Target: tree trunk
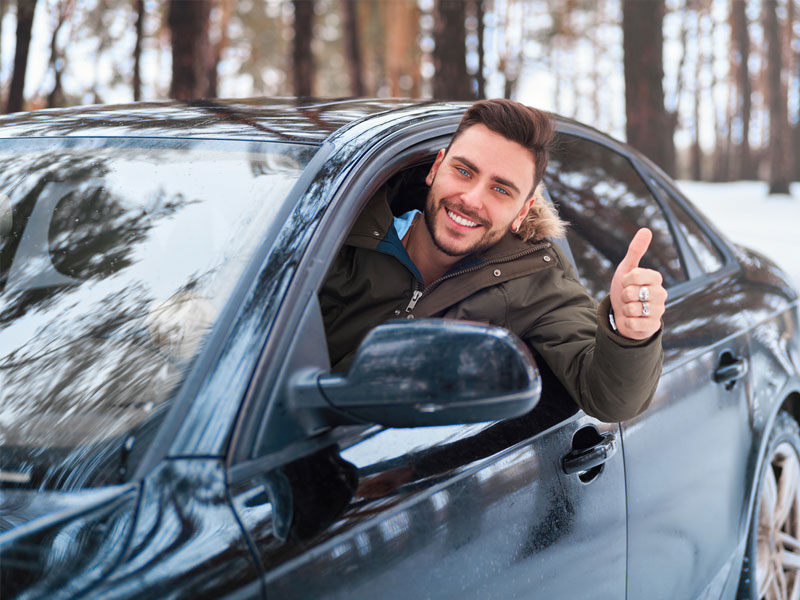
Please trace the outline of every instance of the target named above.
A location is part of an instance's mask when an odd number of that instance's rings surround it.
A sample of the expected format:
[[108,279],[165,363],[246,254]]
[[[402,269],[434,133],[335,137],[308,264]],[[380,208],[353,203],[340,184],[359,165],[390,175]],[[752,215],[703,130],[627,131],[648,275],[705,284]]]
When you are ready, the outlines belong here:
[[694,6],[694,12],[693,16],[695,25],[694,32],[694,36],[697,50],[695,58],[694,86],[693,101],[693,119],[692,142],[690,157],[690,175],[691,179],[698,181],[702,180],[702,171],[703,155],[699,140],[700,134],[700,106],[703,94],[700,86],[702,70],[705,60],[700,42],[701,38],[701,11],[699,6]]
[[752,88],[748,64],[750,52],[750,42],[746,12],[746,0],[734,0],[731,7],[732,33],[732,45],[735,57],[735,70],[736,86],[739,92],[740,104],[738,114],[741,124],[741,139],[738,143],[737,157],[734,169],[734,177],[740,179],[754,179],[758,176],[755,162],[752,158],[749,140],[752,104]]
[[481,99],[486,97],[484,69],[485,67],[485,48],[484,44],[485,28],[485,15],[486,9],[485,4],[485,0],[476,0],[477,38],[478,45],[477,49],[478,55],[478,69],[476,74],[477,92],[477,97]]
[[11,113],[23,110],[24,102],[24,88],[32,26],[36,4],[36,0],[17,0],[17,15],[16,46],[12,79],[10,85],[6,112]]
[[[729,172],[728,147],[726,143],[727,136],[726,134],[730,127],[730,122],[727,105],[722,111],[716,99],[716,90],[720,87],[721,83],[714,65],[718,63],[719,44],[712,44],[707,60],[707,67],[711,75],[711,80],[708,92],[708,97],[710,104],[714,109],[714,146],[712,158],[711,175],[713,181],[720,182],[729,180]],[[706,35],[712,40],[717,38],[716,32],[718,25],[710,2],[707,6],[707,16],[709,24],[709,29]],[[724,87],[729,87],[729,79]]]
[[144,0],[135,0],[135,8],[137,17],[135,26],[136,32],[136,39],[134,53],[133,92],[134,101],[141,101],[141,55],[144,32],[144,25],[145,9]]
[[170,96],[176,99],[187,99],[208,97],[209,83],[207,73],[209,50],[209,21],[211,0],[194,0],[190,1],[170,0],[168,11],[168,24],[171,31],[172,53],[172,77]]
[[50,108],[64,106],[64,98],[62,86],[62,76],[64,69],[64,57],[58,47],[58,36],[64,24],[69,18],[71,14],[72,4],[72,0],[60,0],[60,2],[53,7],[57,13],[55,26],[51,35],[50,48],[50,54],[48,62],[48,68],[52,70],[54,77],[54,84],[52,89],[47,98],[47,107]]
[[219,4],[222,12],[219,25],[219,37],[213,45],[212,50],[209,55],[208,74],[208,79],[209,83],[208,92],[209,97],[216,97],[219,95],[218,88],[218,66],[222,58],[222,54],[227,46],[229,42],[228,30],[231,17],[234,10],[235,0],[220,0]]
[[791,155],[787,102],[781,82],[782,65],[780,31],[777,15],[777,0],[763,0],[762,7],[763,28],[767,47],[767,97],[769,109],[769,145],[768,150],[770,194],[788,194],[791,177],[791,166],[793,162]]
[[294,83],[294,94],[298,97],[307,97],[312,96],[313,82],[313,60],[312,49],[314,4],[313,0],[293,0],[295,20],[294,25],[293,57]]
[[626,111],[626,131],[628,143],[645,153],[668,173],[674,174],[674,164],[675,150],[673,136],[675,122],[666,113],[664,102],[662,57],[664,4],[663,0],[644,2],[637,0],[623,0],[623,38]]
[[409,59],[411,47],[415,43],[418,31],[415,25],[418,21],[418,16],[415,9],[405,0],[388,0],[383,2],[386,46],[384,54],[386,81],[389,87],[389,94],[394,97],[408,95],[408,82],[401,83],[401,77],[410,76],[414,66]]
[[466,65],[465,14],[466,4],[461,0],[436,0],[434,15],[435,19],[434,32],[435,47],[433,53],[435,72],[433,86],[433,98],[460,100],[475,98]]
[[358,11],[358,7],[355,0],[341,0],[341,5],[344,17],[344,28],[345,54],[350,80],[351,92],[353,96],[360,97],[365,95],[362,73],[360,32],[359,28]]
[[[794,90],[800,89],[800,36],[795,32],[800,32],[800,2],[793,0],[787,4],[787,16],[786,39],[789,51],[789,57],[787,66],[789,70],[788,77],[789,86],[794,86]],[[800,181],[800,107],[796,101],[797,112],[794,116],[795,125],[790,133],[792,150],[793,166],[791,171],[794,175],[795,181]],[[791,87],[787,89],[787,94],[791,93]]]

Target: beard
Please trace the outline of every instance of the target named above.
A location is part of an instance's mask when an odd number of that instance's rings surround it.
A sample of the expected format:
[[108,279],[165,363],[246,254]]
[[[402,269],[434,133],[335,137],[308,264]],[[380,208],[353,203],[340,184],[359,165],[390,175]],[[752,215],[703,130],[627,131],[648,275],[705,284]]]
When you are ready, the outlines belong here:
[[[507,233],[505,228],[493,230],[490,223],[459,204],[449,203],[443,199],[435,200],[432,188],[428,194],[423,215],[426,227],[434,244],[439,251],[451,257],[460,257],[481,252],[496,244]],[[462,247],[457,247],[452,244],[448,245],[437,232],[435,220],[436,214],[440,211],[446,211],[449,207],[486,229],[484,235],[470,246]]]

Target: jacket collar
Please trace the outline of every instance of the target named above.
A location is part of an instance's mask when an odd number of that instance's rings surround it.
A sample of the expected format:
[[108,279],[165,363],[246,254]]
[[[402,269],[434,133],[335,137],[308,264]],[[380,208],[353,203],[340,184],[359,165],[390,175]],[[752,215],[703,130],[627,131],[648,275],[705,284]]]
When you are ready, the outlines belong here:
[[[346,244],[355,246],[375,249],[388,234],[393,226],[393,216],[389,206],[385,190],[382,189],[375,193],[361,213],[346,239]],[[508,232],[500,241],[476,255],[470,255],[461,260],[454,269],[462,263],[470,265],[488,261],[501,261],[509,259],[521,253],[525,253],[535,246],[546,240],[525,241]]]

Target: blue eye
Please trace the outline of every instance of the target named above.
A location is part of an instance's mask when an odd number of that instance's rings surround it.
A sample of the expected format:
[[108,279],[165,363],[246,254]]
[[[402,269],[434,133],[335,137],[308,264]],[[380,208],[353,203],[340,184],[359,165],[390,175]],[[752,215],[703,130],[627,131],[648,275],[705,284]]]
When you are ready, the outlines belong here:
[[499,187],[494,187],[493,189],[503,194],[508,195],[509,195],[508,191],[506,189]]
[[467,170],[461,167],[456,167],[459,173],[465,176],[469,176],[471,174]]

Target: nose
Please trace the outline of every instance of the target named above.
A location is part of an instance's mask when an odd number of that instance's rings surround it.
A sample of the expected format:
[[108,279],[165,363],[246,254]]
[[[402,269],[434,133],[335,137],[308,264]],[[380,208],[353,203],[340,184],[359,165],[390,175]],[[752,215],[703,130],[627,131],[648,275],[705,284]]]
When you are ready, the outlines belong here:
[[482,200],[479,186],[473,185],[461,193],[461,200],[466,209],[479,210],[482,206]]

